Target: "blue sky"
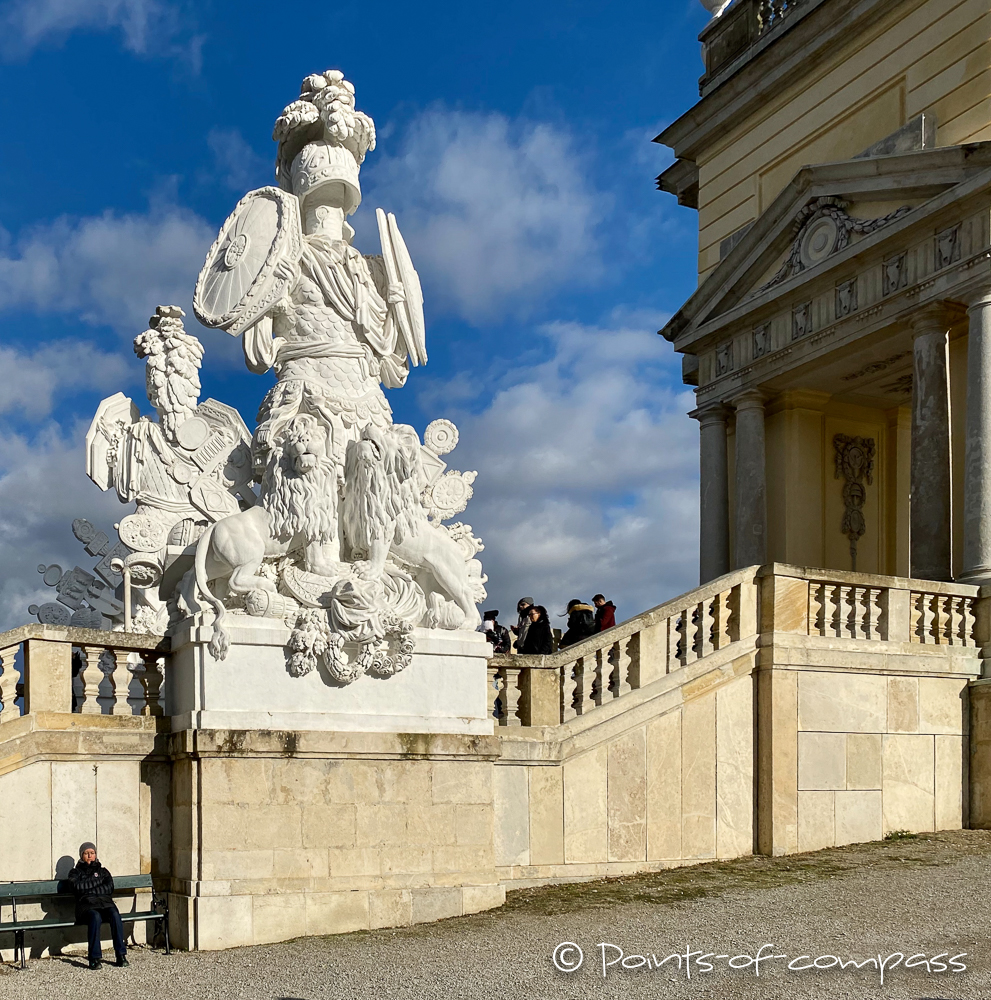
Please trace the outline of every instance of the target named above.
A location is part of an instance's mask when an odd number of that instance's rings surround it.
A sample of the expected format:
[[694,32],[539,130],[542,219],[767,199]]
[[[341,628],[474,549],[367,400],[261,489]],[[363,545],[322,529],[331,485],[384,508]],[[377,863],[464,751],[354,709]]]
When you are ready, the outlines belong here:
[[361,249],[377,253],[374,207],[395,211],[424,285],[430,363],[390,396],[396,418],[422,429],[434,416],[455,419],[462,443],[447,459],[453,468],[478,469],[475,498],[463,516],[484,540],[490,599],[506,618],[522,593],[559,612],[568,598],[602,591],[616,601],[623,619],[695,585],[697,568],[697,436],[677,357],[655,331],[695,285],[696,217],[653,186],[671,154],[649,139],[697,100],[698,34],[708,17],[697,0],[617,4],[601,2],[280,5],[214,0],[0,0],[0,372],[0,560],[0,628],[23,622],[30,602],[51,597],[35,570],[38,563],[89,564],[68,525],[82,515],[107,528],[127,511],[85,479],[82,438],[99,399],[123,389],[147,412],[142,368],[129,345],[159,303],[178,303],[206,347],[202,393],[237,406],[250,426],[271,377],[248,374],[234,339],[198,326],[189,307],[195,277],[219,226],[245,190],[273,183],[272,123],[308,73],[339,67],[355,85],[357,107],[375,119],[379,142],[362,167],[364,203],[353,221]]

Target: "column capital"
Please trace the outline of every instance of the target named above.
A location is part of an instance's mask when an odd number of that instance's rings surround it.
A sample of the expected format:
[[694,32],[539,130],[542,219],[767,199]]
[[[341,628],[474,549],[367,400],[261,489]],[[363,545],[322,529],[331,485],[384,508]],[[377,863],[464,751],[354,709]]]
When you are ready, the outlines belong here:
[[767,399],[766,395],[759,389],[751,389],[740,394],[734,397],[730,400],[731,405],[738,411],[744,410],[763,409]]
[[689,417],[699,420],[700,425],[705,426],[714,423],[725,423],[730,414],[730,408],[720,401],[712,401],[703,404],[688,413]]
[[909,324],[913,338],[932,334],[945,333],[954,325],[963,319],[963,311],[957,303],[941,300],[937,300],[922,305],[911,313],[909,317]]

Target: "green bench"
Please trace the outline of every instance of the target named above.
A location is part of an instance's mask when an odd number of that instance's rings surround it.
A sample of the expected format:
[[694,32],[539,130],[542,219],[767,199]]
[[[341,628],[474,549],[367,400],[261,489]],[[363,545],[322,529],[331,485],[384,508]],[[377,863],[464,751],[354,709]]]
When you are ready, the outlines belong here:
[[[21,968],[26,968],[26,960],[24,938],[25,932],[77,926],[74,915],[75,898],[67,880],[0,883],[0,933],[13,933],[15,940],[15,962],[19,952]],[[168,911],[167,898],[156,893],[151,874],[114,877],[114,894],[127,890],[152,889],[152,909],[138,912],[121,912],[122,923],[130,923],[141,921],[161,921],[164,932],[166,954],[170,954]],[[17,903],[37,902],[46,898],[58,898],[71,900],[73,904],[72,919],[67,919],[54,915],[39,919],[17,919]],[[11,920],[3,920],[3,908],[6,904],[12,908]]]

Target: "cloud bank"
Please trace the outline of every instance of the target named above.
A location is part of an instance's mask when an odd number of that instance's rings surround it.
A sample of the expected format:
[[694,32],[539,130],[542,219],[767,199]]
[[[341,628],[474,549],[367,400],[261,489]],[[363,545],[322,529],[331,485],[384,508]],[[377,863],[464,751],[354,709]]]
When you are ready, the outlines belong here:
[[170,303],[189,304],[196,277],[215,234],[213,227],[195,213],[178,206],[154,207],[148,214],[105,212],[101,215],[79,219],[64,218],[28,229],[15,240],[0,241],[0,310],[26,310],[41,314],[73,314],[89,325],[108,325],[129,338],[142,330],[156,304]]
[[551,323],[539,331],[550,347],[550,358],[507,375],[479,414],[457,414],[463,444],[448,459],[455,468],[479,469],[474,498],[464,516],[487,544],[481,560],[490,578],[488,607],[500,608],[506,621],[520,596],[527,594],[559,613],[571,597],[589,598],[600,590],[615,601],[623,619],[697,585],[698,533],[697,429],[685,413],[694,405],[691,393],[677,389],[678,366],[655,335],[657,317],[641,317],[639,323],[614,323],[596,327],[570,323]]
[[[601,271],[594,231],[601,218],[605,197],[592,188],[572,136],[550,124],[508,118],[498,113],[478,114],[433,107],[412,120],[395,153],[386,152],[387,140],[367,160],[367,203],[395,212],[417,267],[428,286],[430,308],[449,311],[473,323],[526,314],[537,299],[545,299],[567,283],[588,283]],[[375,226],[366,207],[363,226]]]

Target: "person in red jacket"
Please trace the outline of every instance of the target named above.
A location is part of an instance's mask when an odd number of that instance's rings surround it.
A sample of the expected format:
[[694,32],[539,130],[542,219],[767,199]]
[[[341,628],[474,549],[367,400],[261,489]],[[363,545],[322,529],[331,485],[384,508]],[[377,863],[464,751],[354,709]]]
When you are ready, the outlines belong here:
[[615,626],[615,613],[616,609],[612,601],[607,601],[602,594],[596,594],[593,599],[593,603],[597,609],[595,613],[595,627],[596,632],[601,632],[606,630]]

